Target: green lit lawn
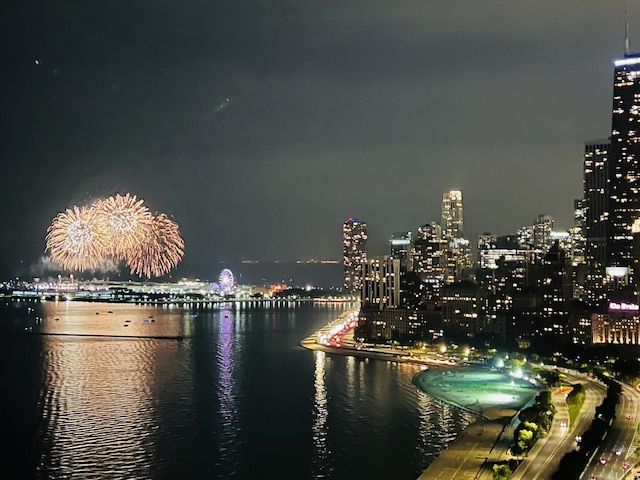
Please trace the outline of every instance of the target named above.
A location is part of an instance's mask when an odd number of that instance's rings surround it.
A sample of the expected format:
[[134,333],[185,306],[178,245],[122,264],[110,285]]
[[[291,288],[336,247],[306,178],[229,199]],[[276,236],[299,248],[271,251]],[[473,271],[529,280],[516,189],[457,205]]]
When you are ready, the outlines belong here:
[[498,407],[508,409],[519,410],[536,396],[541,389],[524,380],[512,377],[507,374],[489,370],[467,367],[444,370],[437,368],[432,368],[421,373],[413,380],[418,388],[428,394],[446,402],[467,408],[482,415],[486,409]]

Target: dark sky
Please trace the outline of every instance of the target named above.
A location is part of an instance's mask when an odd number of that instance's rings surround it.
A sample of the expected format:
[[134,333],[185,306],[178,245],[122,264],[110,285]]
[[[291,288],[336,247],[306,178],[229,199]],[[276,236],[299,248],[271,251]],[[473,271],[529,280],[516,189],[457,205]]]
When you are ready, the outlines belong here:
[[[21,1],[3,6],[1,17],[0,152],[2,163],[0,259],[4,265],[36,263],[44,253],[46,229],[55,215],[68,207],[118,193],[134,193],[153,210],[171,214],[180,225],[186,246],[180,274],[217,276],[219,260],[341,258],[341,223],[350,215],[368,222],[371,253],[385,253],[390,234],[439,219],[443,192],[455,188],[463,191],[466,233],[472,239],[484,231],[511,234],[543,212],[555,216],[558,228],[570,228],[574,198],[581,196],[583,142],[609,136],[613,64],[624,48],[624,2],[595,0],[455,1],[174,0]],[[640,43],[640,5],[630,4],[631,48]]]

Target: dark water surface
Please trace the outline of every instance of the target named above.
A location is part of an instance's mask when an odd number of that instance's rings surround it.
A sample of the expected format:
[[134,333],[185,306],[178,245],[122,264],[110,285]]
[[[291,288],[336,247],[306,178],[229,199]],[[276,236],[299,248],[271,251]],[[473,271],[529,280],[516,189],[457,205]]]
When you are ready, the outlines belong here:
[[299,341],[336,317],[347,307],[284,302],[271,308],[177,308],[121,304],[0,300],[0,359],[2,379],[3,444],[0,478],[35,479],[226,479],[281,478],[304,479],[415,479],[430,462],[472,419],[471,415],[443,404],[418,391],[411,381],[420,367],[309,351],[299,346]]

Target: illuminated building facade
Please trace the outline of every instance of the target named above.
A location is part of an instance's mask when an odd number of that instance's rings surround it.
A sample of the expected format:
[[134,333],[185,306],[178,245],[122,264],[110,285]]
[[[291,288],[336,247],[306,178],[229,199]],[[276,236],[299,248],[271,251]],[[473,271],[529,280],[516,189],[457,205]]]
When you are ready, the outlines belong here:
[[450,335],[454,338],[473,338],[480,328],[478,322],[482,296],[480,286],[473,282],[457,282],[455,283],[443,286],[441,295],[442,307],[443,329],[446,336]]
[[592,332],[592,343],[597,344],[603,343],[616,344],[623,344],[640,345],[640,321],[639,308],[638,304],[633,303],[615,302],[610,302],[607,311],[602,313],[594,313],[591,320]]
[[413,270],[412,253],[412,232],[408,231],[406,232],[402,232],[394,233],[389,240],[390,248],[390,255],[392,258],[396,258],[400,260],[401,267],[407,270]]
[[532,227],[533,233],[533,247],[542,251],[545,252],[550,248],[553,243],[552,236],[555,221],[552,216],[544,214],[540,214],[534,222]]
[[422,295],[425,301],[430,302],[435,302],[439,300],[439,291],[447,277],[447,242],[443,239],[441,227],[438,223],[434,222],[418,227],[417,235],[413,243],[413,250],[412,254],[413,264],[413,269],[418,275],[424,289]]
[[446,239],[457,238],[463,237],[464,228],[462,195],[461,191],[455,190],[443,193],[441,224],[443,237]]
[[361,300],[362,304],[362,309],[374,309],[381,310],[387,308],[396,308],[401,306],[401,299],[400,295],[401,289],[400,283],[401,279],[401,264],[400,259],[387,256],[377,256],[369,259],[363,266],[363,284]]
[[446,256],[447,266],[447,276],[444,283],[450,283],[462,280],[462,274],[465,269],[470,269],[473,265],[470,242],[464,236],[463,205],[462,195],[461,191],[455,190],[443,193],[441,223],[442,235],[447,244],[447,252]]
[[584,218],[585,240],[585,255],[587,263],[594,268],[601,268],[605,266],[607,257],[606,253],[608,208],[608,193],[607,170],[609,151],[611,145],[609,140],[588,141],[585,145],[583,180],[583,189],[585,213]]
[[573,290],[573,297],[585,302],[587,301],[586,278],[588,271],[585,254],[586,242],[585,231],[586,211],[587,211],[585,199],[574,199],[574,223],[569,232],[571,240],[570,245],[571,271]]
[[640,218],[640,74],[640,54],[627,54],[614,62],[614,78],[611,135],[611,148],[607,166],[609,191],[609,207],[607,241],[607,266],[631,269],[633,264],[633,238],[631,229],[635,219]]
[[485,288],[479,328],[487,332],[505,339],[514,329],[514,316],[513,309],[514,295],[521,294],[526,286],[528,268],[530,263],[531,249],[530,245],[521,245],[517,235],[497,236],[486,233],[478,237],[478,266],[477,277],[479,281]]
[[478,237],[478,265],[480,269],[497,269],[500,261],[508,263],[518,262],[523,263],[529,259],[530,253],[530,249],[521,247],[516,236],[510,235],[497,237],[489,234],[485,234]]
[[360,292],[363,280],[363,268],[367,261],[367,224],[359,221],[353,217],[349,217],[343,224],[343,251],[344,273],[344,287],[347,292]]
[[586,203],[584,199],[574,199],[574,223],[569,232],[571,239],[571,255],[572,265],[577,266],[585,263],[585,251],[586,245],[585,226],[587,209],[586,208]]

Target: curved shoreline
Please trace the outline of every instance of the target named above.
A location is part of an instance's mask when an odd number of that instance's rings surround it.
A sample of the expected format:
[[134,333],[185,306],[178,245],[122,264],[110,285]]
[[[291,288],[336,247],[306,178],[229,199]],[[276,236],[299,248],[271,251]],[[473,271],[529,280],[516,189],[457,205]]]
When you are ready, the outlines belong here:
[[[301,346],[307,349],[342,355],[413,364],[417,366],[426,366],[429,370],[418,372],[412,377],[412,382],[418,390],[440,401],[464,410],[487,420],[494,420],[507,417],[511,418],[523,407],[527,404],[529,400],[517,402],[508,401],[503,404],[497,404],[477,401],[465,404],[456,399],[456,395],[446,395],[447,391],[435,388],[427,381],[420,381],[426,377],[432,377],[436,372],[443,373],[455,369],[458,375],[471,374],[481,372],[497,377],[508,378],[506,374],[489,371],[486,367],[460,366],[455,364],[445,365],[424,358],[401,355],[396,352],[373,351],[347,346],[331,346],[317,343],[316,340],[322,331],[318,331],[307,337],[300,342]],[[519,380],[518,387],[523,385]],[[533,398],[535,394],[528,395]],[[511,400],[516,398],[514,394]],[[515,387],[511,389],[515,392]]]
[[[473,385],[469,393],[479,394],[477,401],[466,405],[456,400],[455,395],[445,395],[453,391],[452,385],[447,385],[448,391],[440,387],[445,382],[435,383],[435,379],[444,376],[447,380],[451,380],[445,372],[456,371],[453,377],[459,379],[469,372],[473,372],[474,368],[465,366],[435,364],[427,359],[403,355],[399,356],[396,352],[382,352],[346,346],[330,346],[317,343],[316,340],[332,323],[299,342],[301,346],[307,349],[343,355],[414,364],[418,366],[427,366],[427,370],[416,373],[412,378],[412,382],[417,389],[437,400],[473,414],[477,417],[452,440],[421,473],[417,480],[449,480],[463,475],[467,478],[491,480],[492,476],[491,463],[507,459],[513,436],[513,420],[519,410],[527,405],[532,400],[515,402],[516,383],[510,383],[507,388],[511,392],[502,393],[502,399],[511,397],[507,405],[488,404],[479,400],[480,396],[479,387],[489,391],[488,382]],[[474,369],[485,374],[492,373],[483,367]],[[507,375],[494,372],[498,376],[507,377]],[[535,394],[529,393],[533,399]]]

